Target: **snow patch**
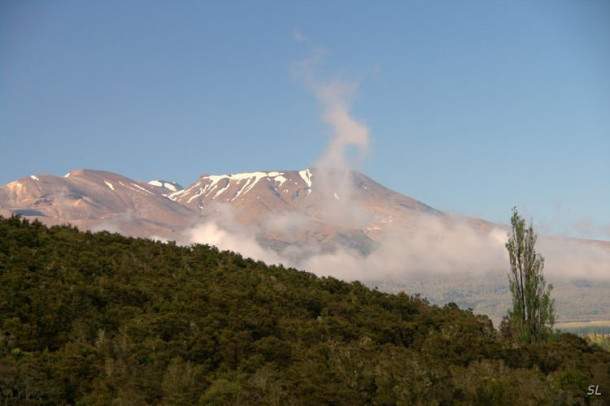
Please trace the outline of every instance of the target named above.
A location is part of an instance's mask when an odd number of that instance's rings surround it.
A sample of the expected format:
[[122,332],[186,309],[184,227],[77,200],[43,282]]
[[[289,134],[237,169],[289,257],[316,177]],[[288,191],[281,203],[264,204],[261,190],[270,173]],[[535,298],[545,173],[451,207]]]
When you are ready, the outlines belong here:
[[312,174],[309,169],[307,169],[298,172],[300,177],[304,180],[308,187],[309,188],[313,187],[312,186],[312,182],[311,180],[312,178]]
[[173,199],[183,195],[188,195],[189,193],[197,188],[199,184],[194,184],[194,185],[186,189],[181,190],[171,194],[170,195],[169,197]]
[[275,182],[279,182],[279,185],[280,187],[283,183],[287,181],[287,178],[284,177],[283,174],[279,174],[281,175],[278,175],[273,178]]
[[211,175],[206,178],[209,179],[211,183],[207,185],[205,189],[208,189],[209,186],[210,191],[215,188],[220,181],[224,179],[230,178],[230,176],[228,175]]
[[250,191],[262,178],[266,177],[266,174],[263,172],[256,172],[252,174],[255,176],[250,177],[245,187],[241,189],[240,188],[240,193],[236,196],[235,197],[239,196],[239,194],[246,193]]
[[[278,187],[282,186],[289,179],[285,176],[285,172],[272,171],[266,172],[258,171],[260,172],[249,172],[233,174],[213,175],[203,176],[197,184],[186,189],[180,190],[175,189],[175,186],[166,182],[158,181],[153,181],[148,183],[158,186],[155,182],[162,183],[164,187],[176,191],[166,196],[172,200],[180,200],[188,198],[187,203],[200,196],[205,197],[214,192],[212,199],[215,199],[225,192],[233,185],[237,186],[237,190],[230,200],[233,201],[252,190],[259,181],[266,178],[278,183]],[[311,184],[311,174],[309,170],[301,171],[301,175],[310,188]],[[227,181],[226,185],[220,187],[220,181]]]
[[252,172],[223,175],[212,175],[207,177],[211,182],[202,192],[206,193],[208,189],[211,191],[216,188],[218,183],[224,179],[228,180],[228,184],[224,187],[216,192],[216,194],[212,197],[215,198],[227,189],[233,182],[238,183],[243,183],[231,200],[235,200],[241,195],[249,192],[261,179],[267,178],[271,178],[281,184],[287,180],[284,176],[283,172],[272,171],[270,172]]
[[137,184],[134,183],[133,186],[134,186],[148,194],[152,194],[150,195],[154,194],[150,191]]
[[39,181],[39,177],[38,179],[35,175],[30,175],[30,178],[36,181]]
[[138,188],[135,188],[122,182],[123,181],[119,181],[119,184],[133,191],[140,193],[143,191],[149,194],[155,194],[145,189],[138,185],[134,184],[131,184],[136,187]]
[[[197,193],[192,196],[187,200],[187,204],[191,202],[193,200],[198,197],[202,194],[202,192],[200,189]],[[174,195],[170,195],[170,199],[171,197],[172,196]]]
[[306,169],[307,170],[298,171],[299,175],[307,185],[307,192],[308,196],[311,193],[312,189],[312,174],[310,170]]
[[165,181],[157,180],[153,180],[148,182],[148,184],[153,185],[151,186],[161,187],[171,191],[172,192],[176,192],[179,190],[173,183]]
[[250,177],[244,184],[237,192],[236,195],[230,200],[232,201],[236,199],[241,195],[244,190],[248,191],[250,188],[246,190],[247,187],[252,183],[252,179]]
[[229,181],[227,181],[226,186],[225,186],[217,191],[215,195],[211,198],[214,199],[219,196],[219,195],[225,191],[231,186],[231,182]]
[[337,200],[341,200],[340,199],[336,192],[335,191],[334,196]]
[[174,184],[165,182],[167,183],[164,183],[163,186],[167,189],[172,191],[175,192],[178,190]]
[[114,191],[115,190],[113,185],[109,182],[105,180],[104,179],[104,183],[108,186],[107,187],[110,189]]

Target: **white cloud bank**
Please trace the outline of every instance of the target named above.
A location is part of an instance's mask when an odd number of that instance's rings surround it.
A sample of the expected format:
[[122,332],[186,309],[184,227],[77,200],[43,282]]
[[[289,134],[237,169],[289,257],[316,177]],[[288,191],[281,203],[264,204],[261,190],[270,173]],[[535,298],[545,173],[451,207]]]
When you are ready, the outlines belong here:
[[[321,276],[332,276],[346,280],[406,281],[410,276],[431,273],[450,275],[455,273],[470,274],[476,277],[488,272],[508,272],[508,257],[504,245],[507,239],[507,230],[499,228],[484,232],[457,218],[445,222],[437,216],[423,214],[411,220],[409,229],[389,228],[379,236],[371,252],[365,255],[346,245],[338,243],[331,247],[312,244],[292,245],[276,251],[262,245],[259,238],[270,231],[292,232],[296,234],[307,228],[311,220],[302,212],[276,214],[259,220],[256,225],[244,226],[236,222],[232,207],[219,205],[214,220],[188,229],[185,234],[185,243],[207,243],[270,263],[280,263],[309,271]],[[322,109],[321,120],[328,125],[332,135],[326,149],[314,164],[319,170],[315,186],[324,196],[323,210],[339,225],[359,229],[371,221],[351,197],[354,193],[349,171],[366,156],[370,139],[369,128],[350,114],[350,105],[358,87],[356,83],[335,79],[324,81],[318,78],[316,71],[326,50],[314,46],[312,57],[295,64],[295,74],[315,95]],[[545,274],[550,278],[563,277],[610,278],[610,249],[566,240],[540,239],[539,249],[546,258]],[[295,30],[295,40],[305,43],[310,40]],[[354,161],[352,153],[355,149],[357,153]]]

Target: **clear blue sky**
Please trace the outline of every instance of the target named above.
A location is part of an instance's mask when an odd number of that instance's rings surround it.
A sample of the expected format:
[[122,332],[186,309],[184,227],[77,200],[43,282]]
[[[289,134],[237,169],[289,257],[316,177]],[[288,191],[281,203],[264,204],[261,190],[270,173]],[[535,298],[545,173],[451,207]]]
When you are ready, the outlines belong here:
[[[328,141],[328,131],[319,119],[320,109],[313,94],[293,74],[294,63],[310,56],[314,45],[327,50],[319,75],[326,80],[338,77],[360,83],[352,114],[370,127],[372,144],[361,170],[379,182],[437,208],[506,223],[515,204],[544,232],[610,239],[610,1],[428,1],[334,2],[138,1],[0,1],[0,6],[0,185],[29,174],[46,173],[61,175],[78,168],[106,169],[140,180],[163,178],[189,184],[202,174],[281,169],[302,169],[314,163]],[[310,39],[305,42],[295,40],[295,32]]]

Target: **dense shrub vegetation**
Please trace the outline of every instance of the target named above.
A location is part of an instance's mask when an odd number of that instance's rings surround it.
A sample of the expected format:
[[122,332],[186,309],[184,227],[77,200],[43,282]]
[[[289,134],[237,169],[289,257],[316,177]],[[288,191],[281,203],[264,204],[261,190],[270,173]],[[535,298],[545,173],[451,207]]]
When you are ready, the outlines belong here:
[[[106,233],[85,233],[68,226],[49,228],[14,217],[0,221],[0,405],[34,404],[133,405],[147,404],[334,405],[377,404],[381,405],[604,404],[610,394],[610,353],[576,336],[564,333],[547,343],[517,347],[502,339],[485,316],[476,316],[452,304],[439,308],[417,297],[386,294],[363,286],[255,261],[205,245],[187,247]],[[588,385],[598,385],[602,396],[587,396]]]

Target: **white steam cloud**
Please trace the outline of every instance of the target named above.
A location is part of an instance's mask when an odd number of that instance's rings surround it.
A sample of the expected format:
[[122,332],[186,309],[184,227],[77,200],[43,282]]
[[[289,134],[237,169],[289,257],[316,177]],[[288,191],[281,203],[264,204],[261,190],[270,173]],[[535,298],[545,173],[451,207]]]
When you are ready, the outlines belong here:
[[[307,230],[313,220],[304,212],[274,213],[267,217],[259,218],[256,224],[245,226],[237,221],[233,207],[218,205],[213,220],[188,229],[185,238],[187,243],[208,243],[269,263],[280,263],[309,271],[321,276],[332,276],[346,280],[381,281],[407,286],[412,276],[430,274],[481,277],[489,272],[506,275],[508,268],[508,256],[506,252],[507,229],[502,227],[477,227],[467,220],[455,217],[423,214],[396,222],[394,226],[383,228],[376,237],[370,252],[364,253],[346,244],[336,243],[324,246],[315,243],[283,246],[272,249],[262,241],[262,236],[278,233],[295,237]],[[321,211],[337,226],[361,229],[375,225],[371,215],[362,208],[353,197],[355,192],[350,170],[365,157],[369,144],[369,128],[350,114],[350,105],[358,88],[357,84],[336,79],[325,81],[318,78],[316,71],[325,52],[322,48],[313,48],[313,57],[295,64],[295,73],[316,97],[322,109],[321,120],[328,125],[332,135],[325,151],[315,162],[316,176],[314,180],[317,193],[323,194]],[[610,249],[563,240],[540,239],[540,248],[546,260],[545,272],[550,280],[561,277],[584,277],[609,278]],[[294,38],[300,42],[307,42],[308,38],[295,31]]]
[[[365,254],[348,245],[336,243],[332,245],[308,244],[293,245],[273,250],[260,243],[260,236],[275,232],[298,234],[310,226],[312,220],[302,212],[282,213],[259,219],[256,225],[246,226],[237,222],[232,207],[219,205],[215,209],[214,220],[188,229],[187,241],[211,244],[271,263],[281,263],[310,271],[320,275],[329,275],[348,280],[403,279],[406,275],[433,270],[437,272],[474,271],[497,269],[505,260],[504,243],[506,232],[496,229],[488,233],[481,233],[459,219],[448,222],[433,215],[421,215],[410,220],[409,229],[398,227],[388,228],[378,236],[370,253]],[[326,81],[319,79],[316,73],[325,52],[322,48],[314,48],[312,57],[295,64],[295,74],[317,98],[322,109],[321,120],[328,125],[332,135],[324,152],[315,162],[316,172],[315,182],[316,192],[322,194],[321,211],[335,226],[361,229],[372,223],[373,218],[361,208],[353,197],[354,187],[350,172],[367,154],[370,136],[368,127],[350,114],[350,106],[358,87],[357,83],[334,79]],[[299,38],[305,37],[298,33]]]

